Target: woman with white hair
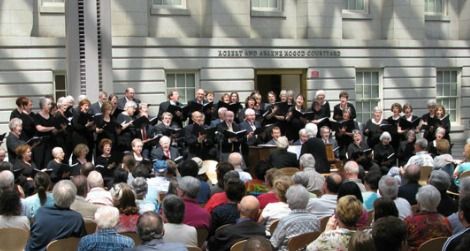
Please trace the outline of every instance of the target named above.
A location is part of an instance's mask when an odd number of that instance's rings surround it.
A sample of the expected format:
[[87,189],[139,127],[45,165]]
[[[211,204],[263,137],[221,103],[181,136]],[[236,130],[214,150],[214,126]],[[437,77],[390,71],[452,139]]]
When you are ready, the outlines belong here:
[[446,237],[450,236],[452,232],[450,224],[446,218],[437,212],[437,208],[440,202],[441,198],[440,192],[432,185],[428,185],[421,187],[416,195],[416,199],[419,207],[419,212],[411,216],[409,216],[404,220],[407,226],[409,250],[414,251],[424,242],[430,239],[438,237]]
[[134,117],[135,112],[137,108],[137,104],[133,101],[128,101],[124,107],[124,111],[117,116],[116,121],[121,127],[117,130],[117,147],[120,152],[131,151],[131,143],[132,139],[134,139],[136,134],[134,128],[132,124]]
[[25,144],[25,142],[22,138],[22,126],[23,122],[21,119],[17,118],[12,118],[8,124],[10,131],[6,139],[6,143],[8,152],[8,159],[11,164],[14,164],[17,157],[15,153],[16,148],[20,145]]
[[[317,90],[315,96],[315,100],[319,105],[320,107],[317,113],[319,118],[323,118],[325,117],[329,118],[331,116],[331,112],[329,103],[326,99],[326,94],[324,90]],[[312,103],[311,111],[312,110],[313,112],[314,108],[314,103]]]
[[375,145],[374,150],[374,159],[381,168],[382,169],[382,173],[387,173],[390,168],[396,164],[396,156],[395,151],[393,147],[390,143],[392,140],[391,134],[388,132],[383,132],[380,136],[379,140],[381,140],[379,144]]
[[363,134],[368,137],[367,138],[367,143],[369,147],[373,149],[375,145],[379,143],[379,139],[381,135],[384,130],[388,125],[388,123],[384,120],[382,115],[383,113],[382,109],[376,106],[373,110],[373,114],[372,118],[368,120],[365,124],[363,130]]

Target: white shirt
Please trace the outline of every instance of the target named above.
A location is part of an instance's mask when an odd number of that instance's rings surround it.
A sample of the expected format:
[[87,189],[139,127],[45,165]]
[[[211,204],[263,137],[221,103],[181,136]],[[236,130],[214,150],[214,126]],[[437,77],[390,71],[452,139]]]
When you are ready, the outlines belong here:
[[309,201],[306,210],[318,217],[319,219],[325,217],[333,215],[334,211],[336,208],[337,199],[337,195],[327,194],[325,194],[319,198],[313,198],[309,199]]
[[246,172],[241,169],[237,168],[235,169],[239,174],[241,182],[242,180],[245,183],[251,180],[252,180],[252,175],[247,172]]
[[110,192],[101,187],[93,187],[88,193],[86,199],[86,201],[91,203],[94,204],[98,204],[102,205],[113,206],[113,200],[112,196]]
[[165,233],[163,237],[163,241],[165,242],[182,243],[187,246],[198,246],[197,237],[197,233],[196,229],[192,226],[187,225],[185,224],[181,224],[165,223],[164,226]]
[[394,201],[399,213],[399,218],[402,220],[411,215],[412,215],[412,211],[411,206],[407,200],[403,198],[397,197]]
[[288,215],[291,211],[291,209],[289,208],[287,203],[283,202],[275,202],[273,203],[268,203],[263,210],[261,214],[261,215],[266,221],[265,225],[266,229],[266,233],[269,237],[271,235],[270,230],[270,228],[273,222],[282,218]]
[[433,159],[430,154],[426,151],[422,151],[418,152],[408,160],[407,165],[406,163],[405,167],[412,164],[419,166],[433,166]]

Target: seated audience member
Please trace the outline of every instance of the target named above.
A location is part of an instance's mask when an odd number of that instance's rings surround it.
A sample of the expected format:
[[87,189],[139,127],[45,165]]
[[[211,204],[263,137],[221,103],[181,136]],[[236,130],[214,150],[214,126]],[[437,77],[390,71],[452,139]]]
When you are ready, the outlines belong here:
[[408,165],[409,165],[413,164],[419,166],[433,166],[433,159],[431,155],[426,151],[428,144],[427,140],[423,138],[419,139],[417,139],[414,145],[415,153],[415,155],[411,157],[405,165],[405,170]]
[[241,180],[245,183],[246,183],[251,180],[252,180],[252,178],[251,174],[247,172],[242,170],[243,158],[241,154],[237,152],[233,152],[228,155],[228,161],[234,168],[234,170],[238,172]]
[[316,171],[315,166],[315,159],[312,154],[308,153],[306,153],[299,157],[299,165],[301,172],[302,173],[308,177],[308,181],[307,190],[311,193],[320,192],[322,188],[325,181],[325,178],[321,174]]
[[400,219],[404,219],[412,214],[411,207],[411,206],[407,200],[403,198],[398,197],[398,181],[394,178],[390,176],[386,175],[380,179],[379,184],[379,192],[384,198],[388,198],[394,201],[395,204],[399,212],[399,217]]
[[463,156],[464,154],[464,162],[458,165],[455,169],[453,175],[454,181],[457,186],[460,186],[460,175],[465,172],[468,171],[470,171],[470,142],[467,142],[467,144],[465,144],[464,149]]
[[335,216],[335,222],[328,228],[314,241],[307,246],[307,251],[322,250],[329,250],[346,251],[351,237],[355,232],[357,223],[362,215],[363,211],[362,203],[353,195],[348,195],[339,199],[336,207]]
[[235,224],[225,227],[215,232],[214,236],[210,238],[208,245],[210,250],[230,250],[231,246],[238,241],[249,238],[253,236],[261,236],[265,238],[264,227],[256,222],[259,215],[259,204],[258,200],[253,196],[249,195],[242,198],[238,206],[240,217]]
[[38,209],[35,219],[31,227],[30,237],[25,250],[38,250],[45,251],[47,244],[56,239],[62,239],[70,237],[76,237],[80,238],[86,234],[84,221],[80,214],[70,209],[70,205],[74,202],[77,191],[76,188],[70,180],[61,180],[53,187],[53,195],[55,203],[53,207],[42,207]]
[[86,197],[88,192],[87,178],[83,175],[77,175],[79,176],[75,176],[71,177],[71,181],[73,182],[77,189],[77,194],[74,201],[71,205],[70,208],[75,211],[79,212],[85,220],[92,220],[94,219],[94,215],[99,205],[90,203],[86,201]]
[[234,170],[234,168],[230,163],[226,162],[219,162],[216,167],[217,183],[218,184],[212,184],[211,188],[210,186],[211,194],[212,195],[214,195],[216,193],[223,192],[224,190],[223,186],[224,184],[224,180],[223,180],[225,173],[230,172],[228,171]]
[[[356,197],[362,204],[363,202],[362,193],[356,183],[349,181],[347,181],[342,183],[338,191],[338,193],[337,200],[338,200],[343,197],[348,195],[352,195]],[[367,227],[368,227],[368,215],[367,211],[364,207],[360,218],[357,223],[356,226],[357,229],[361,230]],[[335,215],[334,215],[329,219],[328,223],[332,223],[335,219]]]
[[[447,217],[452,227],[453,233],[454,234],[458,233],[464,230],[465,228],[459,218],[459,216],[458,212],[456,212]],[[461,181],[459,189],[459,197],[462,198],[465,196],[469,195],[470,197],[470,177],[466,177],[461,180]]]
[[360,251],[364,250],[371,251],[375,251],[375,244],[372,236],[370,232],[371,231],[356,231],[351,238],[348,247],[348,251]]
[[256,166],[254,173],[255,177],[251,180],[245,183],[246,191],[247,194],[250,195],[258,196],[262,194],[269,192],[269,188],[265,182],[265,177],[266,173],[269,168],[269,167],[265,161],[259,161]]
[[94,204],[112,206],[113,204],[113,200],[112,196],[110,192],[104,189],[104,181],[100,173],[96,171],[91,171],[87,178],[88,187],[90,189],[86,197],[86,201],[91,203]]
[[83,251],[106,250],[122,250],[126,248],[130,248],[134,247],[134,241],[129,237],[122,235],[118,234],[115,228],[119,221],[119,211],[117,208],[109,206],[105,206],[98,208],[95,214],[95,221],[97,225],[97,229],[95,233],[82,237],[78,245],[78,250]]
[[159,215],[154,212],[147,212],[139,217],[137,224],[137,232],[139,237],[142,241],[142,244],[131,249],[126,249],[126,251],[137,251],[156,250],[187,251],[187,249],[184,244],[178,243],[174,243],[166,242],[162,239],[165,233],[162,219]]
[[203,204],[204,204],[209,200],[210,196],[210,189],[209,185],[206,181],[199,178],[198,179],[199,168],[198,164],[193,160],[191,159],[189,160],[183,161],[178,167],[179,172],[181,176],[182,177],[189,176],[197,178],[200,182],[200,188],[198,192],[197,198],[197,202],[202,205]]
[[279,201],[274,191],[273,187],[273,183],[276,177],[282,174],[276,169],[278,168],[270,168],[266,173],[265,177],[265,181],[267,185],[270,189],[267,193],[261,194],[261,195],[257,197],[260,203],[260,209],[264,209],[265,208],[267,204]]
[[307,206],[307,210],[319,218],[328,217],[333,215],[337,202],[337,197],[338,191],[342,183],[342,179],[340,175],[335,173],[333,173],[326,177],[325,182],[322,188],[322,196],[318,198],[314,198],[310,199]]
[[309,194],[305,187],[298,185],[293,185],[287,190],[286,195],[287,203],[291,211],[286,217],[281,218],[275,230],[270,239],[272,245],[277,250],[287,251],[288,240],[293,237],[309,232],[320,231],[320,223],[317,217],[306,210],[306,208],[309,198]]
[[356,183],[359,187],[362,193],[366,191],[364,184],[363,184],[361,179],[359,179],[359,166],[357,162],[353,161],[348,161],[344,164],[345,180],[346,181],[351,181]]
[[113,186],[114,191],[113,196],[114,206],[119,209],[119,222],[116,228],[119,233],[128,232],[136,232],[137,220],[139,216],[138,211],[139,210],[136,204],[136,201],[134,193],[131,187],[124,183],[120,183]]
[[396,251],[407,250],[407,232],[406,225],[403,221],[396,217],[392,216],[388,216],[379,219],[375,221],[372,227],[372,234],[374,241],[376,250],[385,251]]
[[265,237],[257,236],[253,236],[255,237],[250,237],[245,244],[244,247],[243,251],[273,251],[271,244]]
[[209,229],[211,220],[210,214],[207,211],[200,207],[196,200],[197,195],[200,187],[200,181],[193,177],[187,176],[181,178],[178,182],[177,191],[177,195],[183,199],[185,206],[184,218],[183,223],[196,228],[204,228]]
[[439,191],[441,200],[437,208],[437,212],[447,217],[458,210],[457,203],[447,194],[447,190],[448,190],[451,184],[450,176],[445,172],[441,170],[435,170],[434,172],[433,170],[429,179],[429,184],[433,186]]
[[419,188],[421,187],[418,182],[420,178],[420,167],[416,165],[409,165],[405,170],[404,177],[407,182],[406,184],[402,185],[399,187],[398,196],[405,199],[412,205],[416,204],[416,192],[417,194]]
[[292,167],[296,167],[298,166],[297,155],[293,153],[287,151],[289,144],[287,137],[283,136],[277,139],[276,144],[277,148],[270,153],[268,160],[269,165],[274,168]]
[[226,181],[225,186],[225,192],[227,196],[227,202],[214,208],[211,214],[211,221],[210,236],[216,231],[218,227],[228,224],[234,224],[240,216],[237,208],[237,204],[238,204],[245,194],[245,188],[243,182],[239,179],[235,178],[231,178]]
[[185,205],[183,200],[177,196],[173,195],[167,195],[162,203],[162,217],[164,221],[164,228],[165,234],[163,237],[163,242],[174,242],[181,243],[187,246],[198,246],[197,232],[195,228],[192,226],[187,225],[183,223],[184,216],[185,212]]
[[22,207],[19,195],[16,191],[7,191],[9,190],[1,192],[0,198],[0,229],[9,228],[17,228],[22,229],[29,232],[30,228],[30,222],[26,216],[21,215],[21,209]]
[[22,201],[23,206],[25,209],[25,214],[29,219],[33,219],[35,216],[37,211],[40,207],[47,206],[49,207],[54,205],[54,200],[51,192],[50,191],[51,182],[50,178],[48,174],[44,172],[37,172],[34,178],[34,181],[36,193],[28,197]]
[[[465,194],[464,196],[460,198],[458,216],[463,226],[462,231],[456,233],[449,238],[444,245],[442,249],[444,251],[450,251],[457,250],[457,246],[463,244],[464,240],[469,238],[470,234],[470,198],[469,194]],[[465,250],[464,248],[460,250]]]
[[398,217],[399,215],[398,210],[393,200],[386,198],[381,197],[377,199],[374,203],[374,222],[383,217],[392,216],[399,218]]
[[15,184],[15,178],[13,172],[9,170],[3,170],[1,171],[0,172],[0,194],[5,191],[16,191]]
[[139,214],[143,214],[144,212],[151,211],[156,211],[156,209],[155,204],[149,201],[145,200],[145,195],[147,194],[148,186],[146,179],[142,177],[137,177],[132,181],[131,185],[134,191],[136,198],[136,204],[139,209]]
[[288,215],[291,211],[287,203],[286,193],[288,189],[292,184],[292,181],[290,177],[283,175],[277,177],[274,181],[273,188],[276,195],[280,202],[268,203],[264,209],[263,209],[261,214],[258,220],[258,222],[265,225],[267,235],[270,235],[270,227],[274,221],[280,220],[282,218]]
[[382,176],[379,170],[371,170],[365,175],[364,180],[366,190],[367,191],[362,193],[363,200],[363,204],[366,210],[368,211],[372,211],[373,209],[373,205],[375,201],[378,197],[378,185],[379,181]]
[[451,235],[451,228],[447,219],[436,211],[440,201],[440,193],[433,185],[426,185],[421,187],[416,195],[416,199],[419,207],[420,212],[406,218],[405,222],[407,226],[407,234],[408,244],[411,251],[417,250],[421,244],[430,239],[438,237],[447,237]]
[[[212,213],[213,209],[218,206],[227,202],[228,201],[227,196],[225,191],[221,192],[219,192],[211,196],[211,197],[208,202],[204,205],[204,209],[205,209],[210,213]],[[226,172],[223,178],[223,185],[225,189],[226,183],[229,179],[235,178],[233,179],[239,179],[239,173],[234,170],[233,170]]]

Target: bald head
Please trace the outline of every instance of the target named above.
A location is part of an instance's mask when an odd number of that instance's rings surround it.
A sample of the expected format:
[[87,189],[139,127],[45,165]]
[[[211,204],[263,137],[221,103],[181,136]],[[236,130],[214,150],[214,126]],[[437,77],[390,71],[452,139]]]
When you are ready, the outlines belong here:
[[408,165],[405,170],[405,177],[406,177],[408,181],[412,181],[416,182],[419,180],[420,176],[420,167],[416,165],[412,164],[413,165]]
[[228,158],[228,162],[234,166],[234,168],[240,168],[242,163],[242,156],[241,154],[237,152],[234,152],[230,154]]
[[254,220],[257,220],[259,215],[259,210],[260,206],[259,202],[257,198],[251,195],[249,195],[243,197],[238,206],[240,213],[240,217],[246,218],[250,218]]

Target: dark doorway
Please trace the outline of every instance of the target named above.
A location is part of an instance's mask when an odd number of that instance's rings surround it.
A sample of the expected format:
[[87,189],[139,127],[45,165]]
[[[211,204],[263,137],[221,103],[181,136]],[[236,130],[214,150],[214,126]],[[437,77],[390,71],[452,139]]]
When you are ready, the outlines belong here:
[[268,103],[267,96],[268,92],[273,91],[276,93],[277,98],[281,90],[281,75],[277,74],[278,75],[257,75],[256,84],[257,82],[257,88],[261,95],[262,95],[263,101],[264,103]]

